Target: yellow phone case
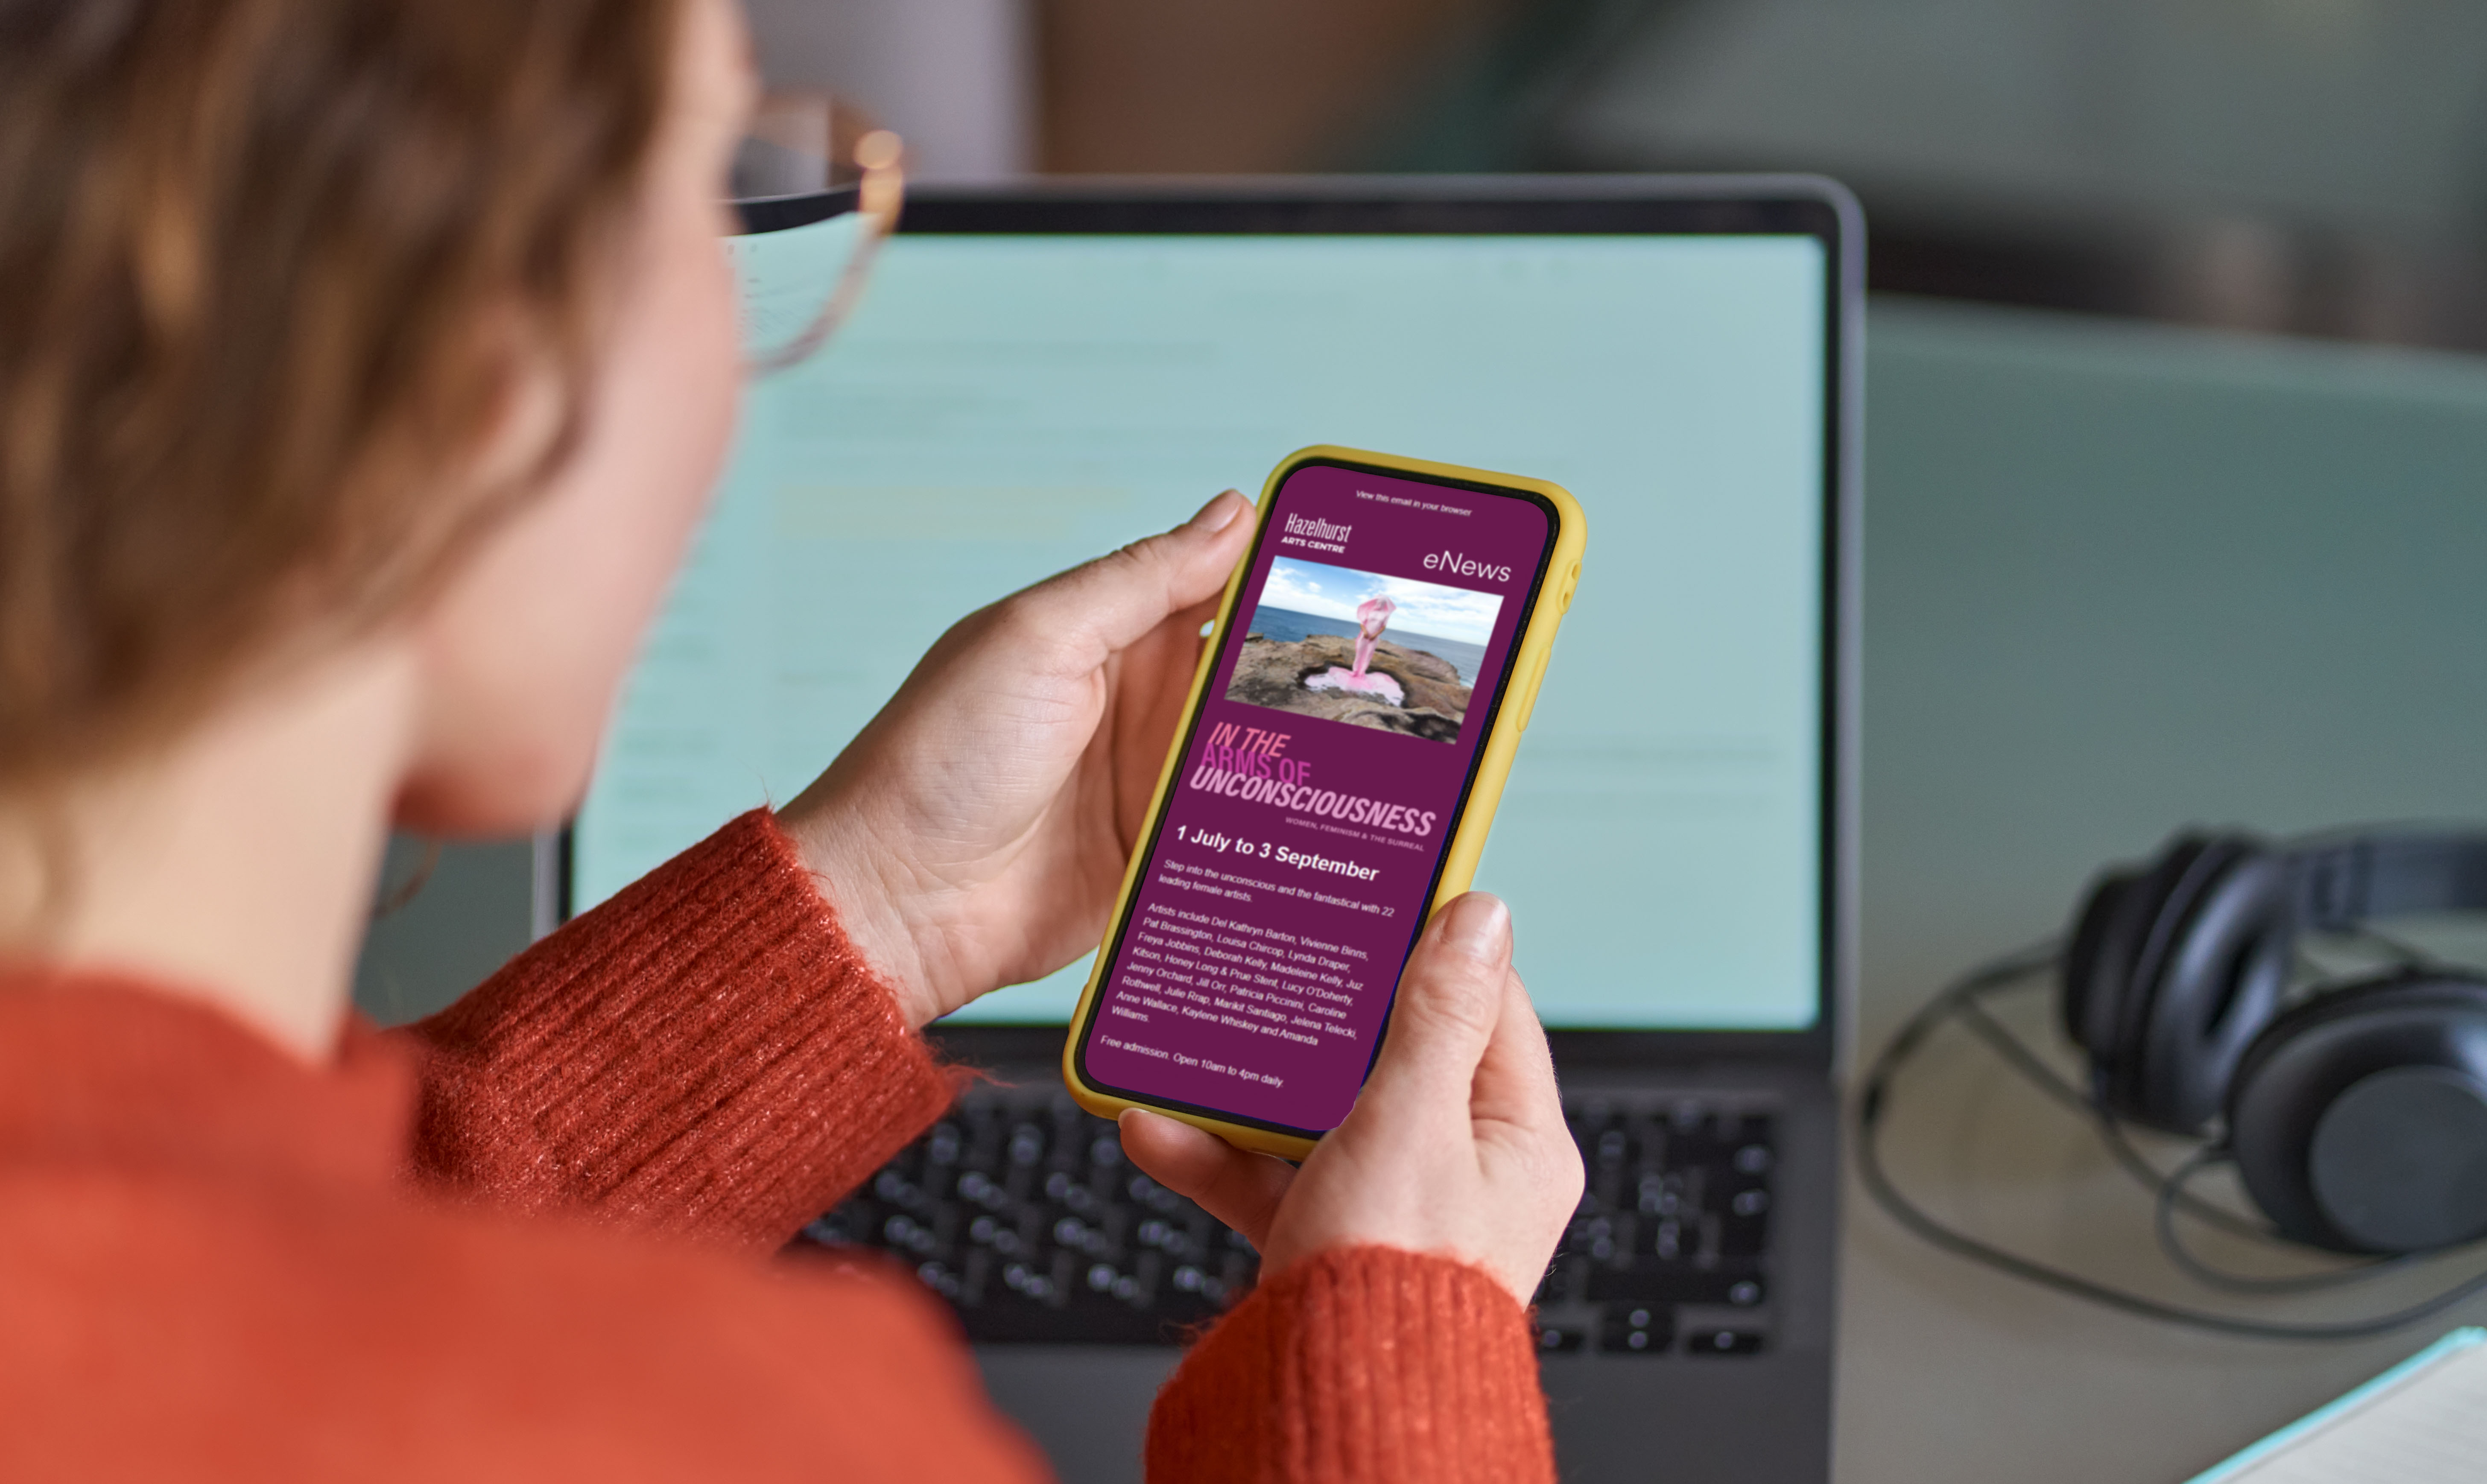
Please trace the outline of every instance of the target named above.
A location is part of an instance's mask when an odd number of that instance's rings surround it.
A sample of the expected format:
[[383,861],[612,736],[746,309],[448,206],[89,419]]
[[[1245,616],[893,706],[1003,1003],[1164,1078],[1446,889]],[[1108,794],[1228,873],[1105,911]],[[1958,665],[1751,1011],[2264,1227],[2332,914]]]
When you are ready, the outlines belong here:
[[[1502,791],[1551,657],[1557,630],[1576,589],[1586,540],[1581,509],[1568,491],[1550,482],[1348,448],[1319,444],[1289,455],[1269,476],[1256,510],[1256,552],[1281,485],[1299,466],[1311,462],[1339,462],[1383,471],[1534,493],[1553,504],[1558,518],[1543,582],[1516,647],[1511,686],[1483,745],[1473,786],[1449,839],[1441,876],[1427,914],[1468,889]],[[1074,1015],[1063,1051],[1063,1078],[1075,1100],[1091,1114],[1113,1119],[1125,1107],[1142,1106],[1206,1130],[1238,1146],[1300,1161],[1316,1140],[1109,1094],[1087,1084],[1079,1075],[1076,1052],[1109,965],[1102,949]],[[1206,640],[1188,695],[1108,923],[1121,925],[1139,883],[1140,869],[1171,792],[1180,757],[1237,606],[1249,558],[1231,574],[1214,628]]]

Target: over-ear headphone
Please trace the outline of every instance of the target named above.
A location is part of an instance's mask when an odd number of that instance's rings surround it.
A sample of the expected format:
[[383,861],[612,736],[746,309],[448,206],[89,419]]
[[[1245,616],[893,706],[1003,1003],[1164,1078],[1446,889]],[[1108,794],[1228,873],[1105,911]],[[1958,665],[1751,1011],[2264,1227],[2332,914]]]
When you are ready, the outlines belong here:
[[2374,917],[2487,910],[2487,834],[2379,832],[2283,847],[2243,833],[2181,834],[2147,864],[2108,870],[2092,883],[2062,966],[2064,1029],[2088,1056],[2094,1100],[2105,1111],[2171,1133],[2203,1134],[2217,1122],[2249,1193],[2285,1237],[2336,1251],[2378,1253],[2421,1251],[2487,1237],[2487,976],[2428,964],[2408,964],[2383,975],[2318,985],[2305,997],[2287,1005],[2300,934],[2351,932]]

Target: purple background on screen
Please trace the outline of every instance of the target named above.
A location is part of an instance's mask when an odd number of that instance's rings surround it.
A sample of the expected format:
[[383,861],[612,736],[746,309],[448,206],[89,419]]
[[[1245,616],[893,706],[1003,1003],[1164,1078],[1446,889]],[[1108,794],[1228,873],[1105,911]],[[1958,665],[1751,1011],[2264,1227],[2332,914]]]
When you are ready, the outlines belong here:
[[[1533,501],[1315,464],[1293,473],[1281,488],[1211,679],[1117,954],[1106,974],[1083,1048],[1087,1079],[1102,1086],[1313,1131],[1332,1128],[1348,1112],[1366,1071],[1456,815],[1458,796],[1482,740],[1534,574],[1551,533],[1549,515]],[[1225,695],[1273,561],[1283,557],[1501,595],[1476,687],[1454,743],[1226,700]],[[1310,765],[1303,795],[1338,794],[1435,814],[1425,834],[1315,816],[1301,801],[1246,800],[1191,787],[1227,725],[1288,738],[1270,767]],[[1446,551],[1510,570],[1505,581],[1425,570],[1426,555]],[[1287,532],[1290,515],[1349,527],[1345,540],[1311,544]],[[1280,860],[1282,848],[1376,871],[1368,881]],[[1384,642],[1404,638],[1396,616]]]

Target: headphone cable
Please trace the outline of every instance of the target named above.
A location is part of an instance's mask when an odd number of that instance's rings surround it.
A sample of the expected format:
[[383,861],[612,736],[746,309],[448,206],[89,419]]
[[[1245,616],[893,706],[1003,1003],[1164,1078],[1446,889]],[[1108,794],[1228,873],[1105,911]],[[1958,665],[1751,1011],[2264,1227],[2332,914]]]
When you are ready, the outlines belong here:
[[[2013,1253],[1947,1225],[1906,1197],[1883,1164],[1880,1143],[1883,1120],[1895,1073],[1947,1019],[1962,1018],[1961,1009],[2056,962],[2059,947],[2052,939],[2001,957],[1969,971],[1913,1015],[1876,1056],[1860,1089],[1857,1117],[1858,1164],[1861,1184],[1886,1215],[1929,1245],[2043,1288],[2127,1314],[2235,1337],[2311,1342],[2359,1339],[2387,1333],[2440,1312],[2487,1288],[2486,1271],[2420,1302],[2375,1318],[2343,1322],[2292,1324],[2244,1319],[2156,1301]],[[2063,1082],[2007,1034],[2006,1039],[2021,1054],[2005,1053],[2026,1076],[2025,1057],[2041,1071],[2039,1085]],[[2171,1216],[2179,1197],[2165,1193],[2175,1182],[2161,1175],[2161,1209]],[[2213,1150],[2204,1150],[2193,1162],[2206,1162]]]
[[[1953,1014],[2037,1089],[2097,1125],[2097,1134],[2110,1156],[2144,1190],[2157,1195],[2169,1180],[2134,1146],[2120,1122],[2107,1106],[2045,1064],[2027,1045],[1988,1012],[1982,1001],[1985,995],[2009,987],[1998,982],[1957,1001]],[[2192,1215],[2235,1235],[2275,1244],[2293,1245],[2272,1227],[2182,1191],[2175,1199]]]

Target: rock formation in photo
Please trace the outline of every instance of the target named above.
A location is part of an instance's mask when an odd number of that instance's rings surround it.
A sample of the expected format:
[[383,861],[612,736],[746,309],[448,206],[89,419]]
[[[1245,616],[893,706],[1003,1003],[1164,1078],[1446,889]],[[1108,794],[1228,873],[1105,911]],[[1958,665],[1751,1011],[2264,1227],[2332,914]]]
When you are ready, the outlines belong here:
[[1226,694],[1230,700],[1447,742],[1456,741],[1471,693],[1451,664],[1429,653],[1409,649],[1385,638],[1376,645],[1367,670],[1388,675],[1399,686],[1403,698],[1397,705],[1383,696],[1344,688],[1315,689],[1304,682],[1332,669],[1352,668],[1355,645],[1350,638],[1317,634],[1295,642],[1280,642],[1256,633],[1246,636]]

